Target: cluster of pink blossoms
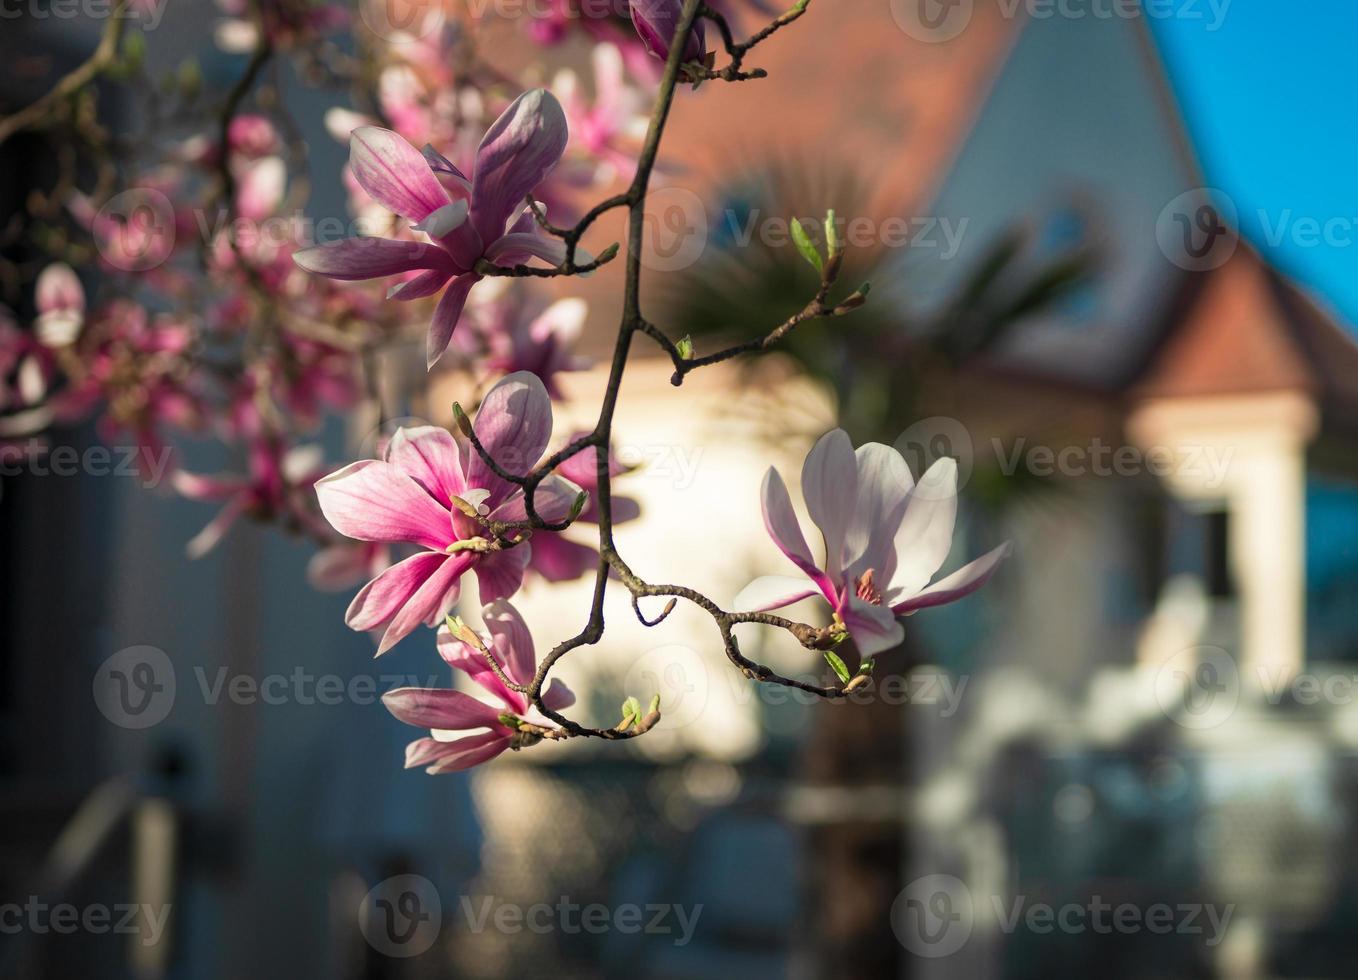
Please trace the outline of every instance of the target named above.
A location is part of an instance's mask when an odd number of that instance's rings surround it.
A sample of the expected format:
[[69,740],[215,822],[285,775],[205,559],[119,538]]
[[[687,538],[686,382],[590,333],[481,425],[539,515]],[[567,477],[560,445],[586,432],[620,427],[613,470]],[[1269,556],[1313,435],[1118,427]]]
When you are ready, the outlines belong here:
[[[591,95],[570,70],[527,92],[473,56],[475,26],[435,11],[390,35],[365,37],[372,63],[352,78],[376,78],[372,109],[334,108],[325,124],[351,151],[343,178],[357,223],[381,231],[317,244],[300,212],[307,181],[297,177],[296,125],[277,89],[251,103],[249,70],[221,125],[170,134],[124,165],[122,193],[103,203],[74,190],[64,202],[72,225],[99,257],[84,284],[60,254],[37,277],[31,330],[0,306],[0,441],[33,440],[54,426],[96,416],[103,439],[133,441],[148,473],[169,472],[176,492],[219,509],[187,546],[191,557],[206,555],[241,518],[270,523],[317,545],[308,576],[317,588],[342,589],[364,582],[345,615],[350,628],[374,633],[379,656],[421,627],[436,628],[439,656],[494,698],[491,704],[454,690],[401,689],[385,698],[396,717],[431,733],[409,745],[406,764],[442,773],[479,764],[512,747],[575,699],[558,680],[542,687],[530,632],[510,602],[530,572],[560,582],[599,568],[599,552],[565,532],[526,525],[598,522],[598,449],[575,453],[534,486],[531,507],[515,477],[534,471],[553,441],[553,399],[563,395],[558,375],[586,366],[571,350],[587,312],[577,298],[550,302],[521,281],[496,274],[532,262],[563,267],[565,244],[543,229],[578,215],[580,194],[632,179],[647,97],[679,26],[679,0],[618,0],[611,17],[583,16],[577,0],[552,0],[526,26],[533,43],[555,45],[577,30],[593,42]],[[835,627],[868,657],[901,641],[900,616],[970,594],[992,575],[1007,545],[929,585],[950,551],[956,507],[955,468],[944,460],[915,482],[900,455],[882,446],[853,447],[839,430],[818,442],[803,471],[802,494],[825,543],[824,560],[814,560],[779,474],[771,469],[764,486],[764,521],[775,542],[807,577],[757,579],[735,601],[741,610],[770,610],[819,594],[828,602]],[[379,447],[381,456],[334,469],[313,442],[326,419],[364,408],[382,416],[380,360],[393,367],[414,338],[423,339],[425,367],[455,366],[473,375],[484,395],[471,426],[481,450],[437,425],[400,428]],[[363,24],[338,5],[304,0],[251,4],[221,0],[218,44],[257,63],[287,56],[308,74],[343,73],[325,61],[329,34]],[[210,476],[183,468],[181,437],[216,438],[243,461],[239,471]],[[476,579],[487,636],[450,618],[469,573]],[[685,41],[683,60],[699,79],[714,62],[701,19]],[[613,497],[613,522],[637,516],[634,502]],[[544,688],[536,706],[520,691]],[[593,261],[577,248],[576,267]]]
[[[307,274],[308,254],[333,258],[350,245],[313,246],[290,141],[295,125],[277,98],[242,104],[220,131],[211,112],[203,129],[170,128],[124,166],[121,192],[101,201],[74,188],[65,201],[75,235],[94,247],[71,256],[85,282],[63,261],[54,261],[38,277],[32,327],[0,306],[0,440],[13,452],[43,452],[54,428],[97,416],[102,439],[136,446],[144,468],[185,496],[221,508],[187,549],[194,558],[208,553],[240,518],[275,524],[318,545],[309,578],[317,588],[343,589],[389,564],[391,549],[357,544],[336,532],[320,513],[313,484],[330,471],[313,442],[327,419],[359,409],[384,415],[371,401],[384,362],[400,357],[413,332],[430,333],[429,353],[442,352],[456,322],[464,320],[448,366],[474,370],[478,387],[525,369],[538,374],[552,398],[562,395],[557,375],[588,366],[570,350],[586,313],[579,299],[550,303],[531,287],[487,283],[464,309],[477,262],[560,261],[562,251],[525,218],[522,197],[530,189],[560,217],[569,217],[579,195],[631,177],[645,97],[623,74],[618,47],[600,46],[592,99],[569,71],[559,73],[553,88],[506,100],[504,76],[465,56],[474,34],[467,24],[430,14],[405,36],[373,37],[377,108],[390,130],[352,109],[333,109],[326,122],[353,145],[345,178],[358,224],[382,223],[384,237],[357,240],[362,260],[380,264],[399,251],[402,276],[388,298],[379,287]],[[334,31],[365,26],[338,5],[301,0],[252,6],[223,0],[217,40],[226,51],[302,59],[308,66]],[[552,581],[581,574],[593,561],[591,549],[562,535],[540,546],[543,575]],[[219,439],[243,462],[240,471],[208,476],[187,470],[188,440]],[[411,196],[390,198],[381,170],[388,158],[416,164],[426,178]],[[411,144],[443,147],[449,157],[414,150]],[[582,133],[567,150],[569,127]]]

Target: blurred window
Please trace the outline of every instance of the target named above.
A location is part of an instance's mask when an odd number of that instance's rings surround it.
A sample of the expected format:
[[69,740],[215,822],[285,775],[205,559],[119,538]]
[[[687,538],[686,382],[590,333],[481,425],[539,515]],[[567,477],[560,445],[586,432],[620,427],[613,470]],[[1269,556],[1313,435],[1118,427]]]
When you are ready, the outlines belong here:
[[1334,481],[1312,479],[1308,486],[1306,500],[1306,609],[1307,657],[1311,662],[1358,661],[1358,485]]

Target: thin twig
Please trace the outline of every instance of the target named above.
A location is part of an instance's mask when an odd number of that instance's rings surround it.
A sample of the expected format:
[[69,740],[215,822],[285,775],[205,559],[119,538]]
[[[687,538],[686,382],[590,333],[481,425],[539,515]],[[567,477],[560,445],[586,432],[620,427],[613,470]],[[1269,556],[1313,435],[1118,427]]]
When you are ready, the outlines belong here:
[[123,0],[113,12],[103,30],[99,44],[89,58],[57,82],[55,86],[44,95],[19,111],[0,119],[0,145],[16,133],[36,124],[56,104],[78,91],[91,82],[117,59],[119,46],[126,27],[125,13],[131,0]]

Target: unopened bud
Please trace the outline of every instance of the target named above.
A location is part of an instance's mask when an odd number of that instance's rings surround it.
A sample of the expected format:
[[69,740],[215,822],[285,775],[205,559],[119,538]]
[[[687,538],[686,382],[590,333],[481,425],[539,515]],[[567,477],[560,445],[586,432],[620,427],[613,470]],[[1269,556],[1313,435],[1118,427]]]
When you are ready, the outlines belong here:
[[[647,51],[653,56],[663,61],[668,59],[671,44],[677,34],[681,19],[683,5],[681,0],[630,0],[630,10],[633,24]],[[709,61],[703,22],[700,18],[693,26],[686,41],[682,58],[683,62],[700,62],[705,63]]]
[[460,432],[466,437],[470,438],[472,434],[472,425],[470,420],[458,402],[453,402],[453,411],[455,423]]

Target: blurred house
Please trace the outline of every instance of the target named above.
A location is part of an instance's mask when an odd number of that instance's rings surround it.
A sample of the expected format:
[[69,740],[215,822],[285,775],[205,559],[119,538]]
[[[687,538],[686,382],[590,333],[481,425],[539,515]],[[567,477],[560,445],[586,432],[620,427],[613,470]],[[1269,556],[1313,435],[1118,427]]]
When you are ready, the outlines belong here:
[[[172,940],[141,976],[537,976],[549,962],[554,976],[937,977],[1347,976],[1358,871],[1341,847],[1353,824],[1358,713],[1336,697],[1305,704],[1293,680],[1339,677],[1358,652],[1358,502],[1349,483],[1358,406],[1358,352],[1345,328],[1230,230],[1223,202],[1210,195],[1142,18],[1014,19],[983,3],[966,31],[939,43],[907,33],[887,0],[832,0],[759,52],[775,85],[708,86],[679,100],[669,143],[677,161],[655,203],[706,229],[705,243],[745,258],[721,233],[730,212],[685,212],[694,202],[729,202],[731,181],[789,159],[856,173],[872,191],[865,213],[938,219],[965,231],[956,252],[903,247],[871,306],[910,314],[946,300],[996,237],[1019,221],[1044,248],[1088,238],[1102,255],[1097,277],[1058,307],[1020,322],[988,357],[920,392],[930,414],[881,420],[916,470],[940,450],[962,459],[964,507],[986,486],[1004,489],[999,519],[973,514],[952,562],[1012,535],[1018,554],[981,596],[912,618],[911,656],[954,684],[958,703],[821,707],[749,685],[724,662],[709,621],[680,609],[662,634],[642,628],[617,588],[610,597],[606,642],[562,664],[585,718],[610,722],[622,696],[662,693],[666,723],[629,746],[541,748],[474,774],[435,780],[396,769],[408,733],[375,703],[242,705],[209,698],[218,675],[376,677],[381,687],[428,680],[429,651],[414,640],[374,667],[369,642],[341,625],[346,596],[315,596],[303,587],[303,549],[243,527],[210,560],[188,565],[180,549],[206,518],[200,508],[126,484],[6,482],[0,773],[5,896],[33,889],[60,829],[100,779],[137,772],[142,798],[174,800],[183,821],[175,847],[158,838],[154,805],[73,895],[115,901],[159,887],[165,853],[181,856]],[[619,414],[619,443],[639,469],[616,486],[639,501],[644,520],[619,527],[620,547],[640,574],[685,581],[726,602],[751,576],[786,570],[759,525],[757,486],[770,462],[789,475],[834,414],[826,396],[774,358],[755,378],[716,368],[674,390],[640,338]],[[979,913],[960,952],[932,959],[906,941],[892,900],[921,875],[955,874],[982,912],[990,896],[1116,894],[1129,901],[1218,902],[1240,907],[1226,943],[1016,934]],[[708,907],[690,944],[652,936],[507,935],[470,926],[460,897],[508,901],[674,902]],[[444,897],[444,941],[409,970],[358,940],[354,910],[376,880],[409,871],[435,881]],[[111,726],[90,694],[105,658],[139,643],[165,649],[177,668],[178,694],[165,722],[147,730]],[[128,976],[126,943],[104,940],[29,951],[46,975]],[[545,636],[575,631],[589,585],[526,591],[524,614]],[[616,269],[590,280],[592,348],[612,338]],[[787,672],[820,673],[804,651],[750,629],[746,649]],[[573,377],[558,436],[589,423],[602,373]],[[317,173],[336,172],[343,154],[322,130],[319,103],[304,119]],[[445,388],[409,412],[447,421]],[[166,13],[190,40],[194,5]],[[220,59],[205,66],[210,83],[234,77]],[[852,345],[853,319],[828,326]],[[343,210],[337,186],[317,213]],[[669,278],[663,253],[646,286]]]
[[[1094,281],[1054,309],[1027,321],[932,394],[947,411],[904,436],[923,457],[939,434],[975,480],[1035,476],[1047,489],[1012,498],[1004,513],[1018,556],[998,585],[1001,626],[966,661],[973,697],[953,722],[929,720],[913,737],[930,752],[919,793],[908,879],[950,870],[969,883],[977,911],[973,944],[954,957],[916,960],[910,975],[938,977],[1141,975],[1337,976],[1348,945],[1334,925],[1354,897],[1355,877],[1340,852],[1343,828],[1352,826],[1353,659],[1358,655],[1355,427],[1358,422],[1358,342],[1334,314],[1235,234],[1232,203],[1207,187],[1144,18],[1051,18],[1027,23],[929,210],[940,219],[970,220],[970,233],[955,263],[905,256],[897,301],[916,307],[946,293],[1004,225],[1023,220],[1039,240],[1058,242],[1075,230],[1094,242],[1102,258]],[[1219,944],[1060,937],[1001,929],[987,905],[989,896],[1112,894],[1146,904],[1171,880],[1176,895],[1234,910],[1237,922]],[[920,626],[944,657],[960,615]]]

